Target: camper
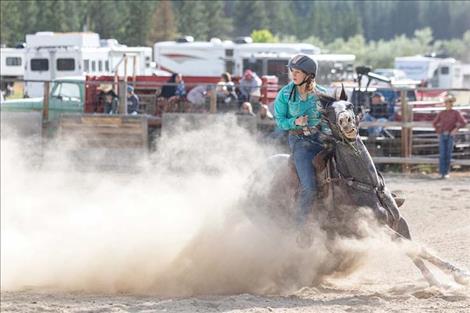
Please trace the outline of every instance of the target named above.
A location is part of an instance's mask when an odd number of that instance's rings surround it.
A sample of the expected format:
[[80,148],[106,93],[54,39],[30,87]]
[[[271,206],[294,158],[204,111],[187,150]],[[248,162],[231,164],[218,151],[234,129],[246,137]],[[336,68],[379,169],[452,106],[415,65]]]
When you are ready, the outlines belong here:
[[101,41],[98,34],[89,32],[85,33],[65,33],[39,32],[35,34],[26,35],[25,64],[25,95],[31,97],[43,96],[43,84],[39,81],[52,80],[62,77],[93,75],[107,75],[112,74],[125,75],[144,75],[150,73],[151,59],[151,47],[129,47],[119,44],[114,40],[107,40]]
[[434,88],[463,88],[464,79],[463,78],[462,64],[453,58],[442,58],[422,56],[415,56],[399,57],[395,58],[395,68],[404,72],[411,79],[420,81],[423,86]]
[[208,42],[192,42],[191,40],[184,42],[175,41],[157,42],[154,46],[154,59],[158,68],[172,72],[177,72],[185,75],[218,76],[224,72],[229,72],[236,76],[241,76],[243,69],[243,63],[245,59],[256,54],[271,53],[299,53],[314,54],[319,52],[318,48],[310,44],[278,43],[238,43],[230,41],[222,41],[215,38]]
[[21,48],[0,48],[1,62],[1,66],[0,64],[1,69],[0,74],[2,79],[6,78],[19,79],[23,79],[24,73],[25,49]]
[[314,45],[302,43],[261,43],[222,41],[218,39],[213,39],[208,42],[193,42],[189,40],[182,42],[177,41],[157,42],[154,46],[154,58],[157,68],[186,75],[199,76],[219,76],[224,72],[228,72],[237,77],[241,77],[245,69],[250,68],[260,76],[265,75],[274,75],[279,77],[279,83],[283,84],[288,81],[286,65],[293,55],[300,53],[311,55],[319,61],[321,74],[324,79],[335,80],[337,75],[333,79],[330,75],[346,69],[353,70],[354,55],[336,55],[320,54],[320,49]]
[[13,92],[14,86],[16,80],[22,80],[24,76],[25,49],[21,48],[5,48],[0,49],[1,60],[0,67],[0,77],[1,83],[0,90],[2,96],[6,97],[10,96]]

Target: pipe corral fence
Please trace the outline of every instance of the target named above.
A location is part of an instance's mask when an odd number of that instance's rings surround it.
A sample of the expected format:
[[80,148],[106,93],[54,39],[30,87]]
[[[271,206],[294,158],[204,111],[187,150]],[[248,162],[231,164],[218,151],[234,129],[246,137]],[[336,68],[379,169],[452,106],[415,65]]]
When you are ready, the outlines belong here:
[[[361,121],[359,125],[361,137],[378,167],[384,170],[390,169],[408,171],[419,169],[434,170],[439,161],[439,139],[433,127],[432,122],[439,112],[445,109],[443,99],[450,92],[458,99],[453,107],[467,119],[467,125],[459,130],[455,136],[452,165],[465,170],[470,169],[470,127],[468,123],[470,119],[470,89],[440,89],[420,88],[416,89],[404,88],[381,88],[380,91],[394,97],[385,97],[389,106],[393,107],[393,117],[387,120]],[[187,90],[202,85],[210,86],[208,95],[204,102],[198,107],[191,105],[186,96],[173,99],[161,98],[162,87],[168,84],[168,77],[160,77],[149,80],[144,77],[132,76],[128,78],[106,76],[108,77],[87,77],[84,81],[81,107],[78,112],[61,112],[52,121],[51,114],[56,108],[50,106],[52,81],[36,81],[44,84],[44,94],[42,106],[30,109],[35,112],[35,120],[39,119],[37,113],[41,111],[42,128],[37,135],[47,137],[49,127],[59,127],[77,119],[71,117],[70,113],[86,116],[87,126],[87,133],[94,133],[89,121],[99,121],[102,115],[103,122],[97,122],[102,133],[109,117],[96,101],[100,86],[109,82],[119,98],[119,111],[110,125],[128,125],[126,95],[127,86],[132,86],[135,92],[141,100],[137,116],[140,123],[147,123],[147,127],[141,127],[147,132],[141,140],[146,144],[158,139],[161,132],[163,116],[168,113],[171,119],[180,118],[173,114],[188,114],[189,121],[196,121],[198,114],[205,120],[208,114],[227,114],[240,113],[241,101],[235,101],[229,105],[221,95],[222,86],[217,84],[219,77],[203,78],[184,78]],[[261,114],[261,106],[271,112],[274,98],[280,87],[275,79],[263,76],[263,81],[253,106],[254,116],[250,116],[255,122],[239,123],[239,125],[250,125],[250,133],[256,133],[258,140],[279,144],[286,148],[285,136],[278,136],[274,142],[270,135],[275,129],[275,123],[270,115]],[[10,94],[5,97],[2,106],[2,124],[15,121],[16,126],[27,125],[31,129],[31,124],[17,122],[26,114],[18,112],[6,112],[4,106],[10,98],[22,99],[21,90],[26,82],[24,80],[2,79],[2,86],[9,86]],[[246,119],[249,117],[239,114],[238,119]],[[234,87],[238,89],[238,80],[234,80]],[[118,115],[123,117],[123,121],[117,122]],[[32,135],[29,128],[25,134]]]

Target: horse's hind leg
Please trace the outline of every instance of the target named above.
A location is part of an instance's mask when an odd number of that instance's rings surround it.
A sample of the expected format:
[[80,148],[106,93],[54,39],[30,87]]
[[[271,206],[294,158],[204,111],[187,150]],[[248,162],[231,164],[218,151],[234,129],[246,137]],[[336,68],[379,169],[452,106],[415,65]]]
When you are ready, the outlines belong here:
[[[470,283],[470,273],[459,268],[458,268],[450,263],[443,260],[429,252],[428,250],[423,247],[419,247],[420,251],[417,255],[409,255],[413,262],[420,270],[427,281],[432,285],[440,285],[427,268],[423,262],[424,259],[437,267],[441,270],[452,275],[455,281],[461,284],[465,284],[465,285]],[[400,218],[395,235],[396,236],[401,239],[405,239],[411,240],[409,228],[405,219]]]
[[437,286],[437,287],[441,286],[441,284],[434,276],[424,263],[422,259],[419,257],[414,257],[410,255],[409,256],[413,262],[418,268],[419,269],[426,280],[431,286]]
[[[407,253],[408,257],[412,260],[415,265],[420,271],[427,282],[432,286],[442,286],[439,282],[425,264],[424,265],[423,258],[418,253],[418,255],[411,253]],[[407,222],[404,218],[400,217],[396,230],[392,230],[391,228],[387,228],[390,230],[392,237],[396,240],[407,240],[411,241],[411,236]]]
[[419,255],[422,259],[426,260],[445,272],[452,275],[455,281],[460,284],[466,285],[470,284],[470,273],[455,266],[430,253],[428,250],[423,247]]

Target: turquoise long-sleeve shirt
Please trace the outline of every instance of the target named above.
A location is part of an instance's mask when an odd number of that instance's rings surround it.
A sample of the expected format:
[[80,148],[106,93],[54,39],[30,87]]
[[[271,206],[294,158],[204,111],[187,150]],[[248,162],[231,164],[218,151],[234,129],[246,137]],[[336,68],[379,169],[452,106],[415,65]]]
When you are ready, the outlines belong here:
[[[313,94],[309,94],[305,100],[301,99],[298,91],[296,91],[294,96],[289,100],[292,88],[296,88],[293,81],[282,88],[278,93],[275,100],[274,107],[275,119],[278,127],[284,130],[291,130],[300,129],[303,127],[295,125],[295,121],[299,116],[308,115],[308,127],[316,127],[320,122],[320,112],[318,111],[319,101],[318,97]],[[326,92],[325,88],[317,85],[317,89],[321,92]]]

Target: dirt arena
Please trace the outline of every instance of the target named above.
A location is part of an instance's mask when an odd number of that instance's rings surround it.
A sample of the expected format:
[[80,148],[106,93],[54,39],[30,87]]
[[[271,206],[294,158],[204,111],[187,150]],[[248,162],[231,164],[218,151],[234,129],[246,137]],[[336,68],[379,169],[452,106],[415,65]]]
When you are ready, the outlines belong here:
[[[152,169],[137,175],[115,174],[74,173],[52,156],[47,157],[63,167],[51,169],[46,165],[40,171],[24,166],[18,157],[21,149],[2,141],[2,279],[1,312],[368,312],[470,312],[470,287],[460,285],[433,268],[445,288],[429,287],[400,247],[376,240],[348,243],[366,256],[358,268],[348,275],[331,276],[312,288],[307,282],[317,269],[325,248],[316,245],[304,251],[278,234],[264,235],[248,224],[234,208],[245,176],[253,169],[234,166],[227,168],[226,164],[243,164],[252,154],[253,145],[228,142],[226,146],[209,142],[191,148],[191,154],[179,154],[182,160],[164,159],[168,152],[188,145],[196,137],[186,136],[187,142],[169,143]],[[444,259],[470,270],[470,176],[469,172],[453,174],[449,180],[439,180],[436,175],[385,175],[388,189],[402,192],[406,200],[401,212],[408,221],[415,240],[429,248]],[[178,168],[183,163],[192,167],[190,176],[183,169],[169,175],[169,168]],[[218,174],[205,175],[209,169],[200,165],[203,158],[215,167],[210,170]],[[211,150],[213,146],[231,152],[222,158]],[[236,143],[238,151],[231,150]]]

